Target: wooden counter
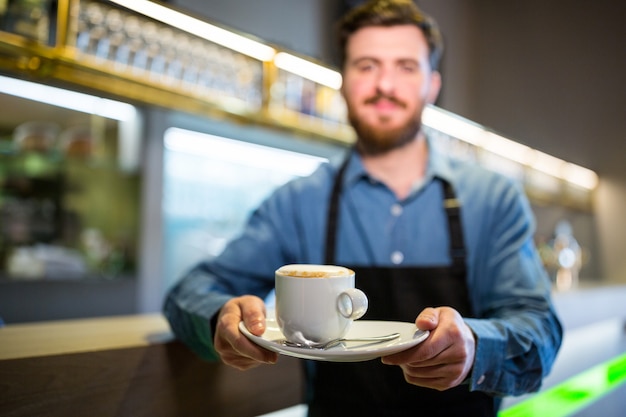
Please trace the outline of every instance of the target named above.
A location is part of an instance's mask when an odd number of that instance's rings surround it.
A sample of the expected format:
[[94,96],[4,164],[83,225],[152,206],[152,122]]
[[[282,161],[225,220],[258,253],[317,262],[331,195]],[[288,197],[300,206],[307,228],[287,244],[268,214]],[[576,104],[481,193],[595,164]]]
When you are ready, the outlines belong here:
[[221,364],[202,361],[179,342],[175,341],[164,318],[160,315],[144,315],[10,325],[0,329],[0,415],[4,417],[33,416],[173,416],[255,416],[295,405],[301,403],[303,389],[300,360],[281,356],[276,366],[265,365],[249,371],[241,372]]

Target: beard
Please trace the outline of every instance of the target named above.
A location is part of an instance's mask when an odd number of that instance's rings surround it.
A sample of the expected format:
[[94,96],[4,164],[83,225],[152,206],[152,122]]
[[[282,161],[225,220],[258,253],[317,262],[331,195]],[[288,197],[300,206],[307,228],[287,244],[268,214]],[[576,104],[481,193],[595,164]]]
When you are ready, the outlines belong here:
[[[385,123],[389,121],[389,117],[380,117],[380,125],[373,125],[367,122],[358,116],[350,104],[347,105],[348,115],[348,119],[356,133],[358,138],[357,145],[361,152],[368,155],[375,155],[382,154],[411,142],[417,135],[421,128],[421,120],[417,112],[403,124],[394,128],[385,127]],[[401,107],[406,108],[405,104],[394,97],[389,97],[379,94],[378,95],[365,101],[365,104],[374,104],[381,99],[385,99],[392,102]]]

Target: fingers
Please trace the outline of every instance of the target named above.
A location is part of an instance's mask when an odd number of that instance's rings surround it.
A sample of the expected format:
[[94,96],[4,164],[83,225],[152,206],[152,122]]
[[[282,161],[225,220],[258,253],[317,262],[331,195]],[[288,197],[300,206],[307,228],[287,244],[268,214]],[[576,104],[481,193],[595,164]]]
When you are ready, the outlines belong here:
[[421,329],[430,331],[429,337],[422,343],[408,350],[382,358],[383,363],[391,365],[399,365],[403,371],[405,378],[409,383],[440,390],[449,388],[460,384],[470,372],[475,354],[475,340],[473,334],[458,312],[451,308],[444,307],[435,309],[428,308],[421,312],[416,321],[416,326]]
[[263,301],[259,297],[245,296],[232,299],[223,306],[218,317],[214,341],[214,345],[223,362],[240,370],[249,369],[265,363],[274,364],[277,360],[277,354],[261,347],[253,343],[239,331],[239,324],[242,320],[250,332],[256,335],[262,335],[265,330],[265,309]]
[[418,329],[423,330],[431,330],[437,327],[439,320],[440,310],[433,308],[425,308],[418,316],[415,322]]
[[411,384],[430,388],[438,390],[445,390],[458,385],[465,379],[465,363],[462,359],[454,362],[448,361],[444,363],[435,365],[427,366],[421,363],[403,364],[399,366],[402,370],[406,381]]
[[241,297],[236,304],[238,305],[242,315],[242,319],[247,329],[254,335],[259,336],[264,333],[266,324],[265,319],[266,315],[265,304],[260,298],[248,296],[249,297]]

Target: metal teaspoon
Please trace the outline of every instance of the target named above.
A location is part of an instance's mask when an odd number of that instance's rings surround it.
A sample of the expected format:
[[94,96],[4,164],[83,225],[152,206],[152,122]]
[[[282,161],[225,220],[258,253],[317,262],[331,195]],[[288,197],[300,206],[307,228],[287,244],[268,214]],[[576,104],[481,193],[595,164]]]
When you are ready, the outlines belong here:
[[388,335],[369,337],[364,337],[342,338],[336,339],[323,343],[319,343],[308,341],[306,343],[294,342],[283,339],[275,341],[279,343],[289,347],[305,348],[314,349],[326,350],[336,346],[344,342],[351,342],[355,341],[364,342],[372,342],[379,343],[395,339],[399,337],[401,333],[393,333]]

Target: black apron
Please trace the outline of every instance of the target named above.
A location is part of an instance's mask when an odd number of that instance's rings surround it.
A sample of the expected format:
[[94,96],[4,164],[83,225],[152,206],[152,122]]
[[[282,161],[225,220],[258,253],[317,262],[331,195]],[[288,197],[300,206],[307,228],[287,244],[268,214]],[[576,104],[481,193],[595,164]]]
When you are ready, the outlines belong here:
[[[455,416],[472,417],[495,416],[497,411],[493,397],[481,392],[470,392],[467,383],[442,392],[406,383],[401,369],[397,366],[383,365],[379,359],[354,363],[319,362],[307,362],[309,417],[358,416],[394,417],[399,416]],[[426,307],[449,306],[455,308],[463,317],[471,317],[472,313],[466,280],[465,250],[460,217],[460,209],[451,186],[448,182],[440,179],[444,190],[444,206],[447,214],[452,265],[436,267],[387,267],[344,265],[356,272],[356,286],[368,294],[369,308],[362,320],[381,320],[414,322],[418,314]],[[348,157],[337,174],[331,196],[327,222],[325,264],[335,264],[335,248],[341,190],[344,174],[350,158]]]

